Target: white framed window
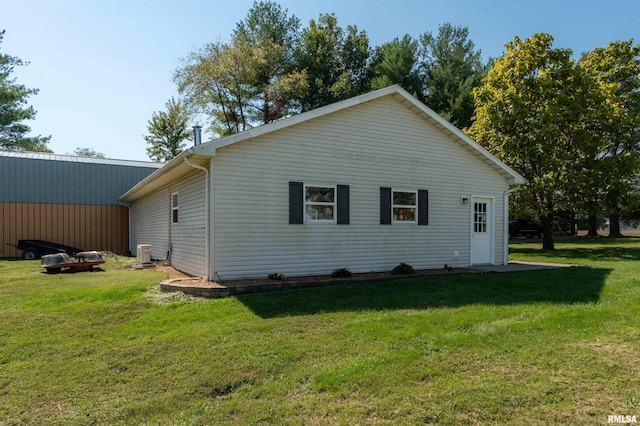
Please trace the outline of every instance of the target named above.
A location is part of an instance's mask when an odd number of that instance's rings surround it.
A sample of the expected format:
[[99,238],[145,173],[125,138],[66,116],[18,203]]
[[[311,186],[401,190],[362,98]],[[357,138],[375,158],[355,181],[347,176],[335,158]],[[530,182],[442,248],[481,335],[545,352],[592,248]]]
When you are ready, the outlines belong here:
[[417,215],[418,191],[394,190],[392,192],[392,213],[393,223],[417,223]]
[[336,186],[322,185],[304,185],[304,202],[305,222],[320,222],[335,223],[336,219]]
[[176,192],[171,194],[171,207],[172,223],[178,223],[179,221],[179,196],[178,192]]

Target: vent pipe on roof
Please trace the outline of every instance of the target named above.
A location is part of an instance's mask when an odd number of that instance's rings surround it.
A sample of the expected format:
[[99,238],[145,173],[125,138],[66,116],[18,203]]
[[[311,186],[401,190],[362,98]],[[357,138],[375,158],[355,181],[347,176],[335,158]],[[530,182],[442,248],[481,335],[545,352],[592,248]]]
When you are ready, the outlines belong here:
[[200,126],[195,126],[193,127],[194,135],[194,146],[200,145],[201,143],[201,131],[202,127]]

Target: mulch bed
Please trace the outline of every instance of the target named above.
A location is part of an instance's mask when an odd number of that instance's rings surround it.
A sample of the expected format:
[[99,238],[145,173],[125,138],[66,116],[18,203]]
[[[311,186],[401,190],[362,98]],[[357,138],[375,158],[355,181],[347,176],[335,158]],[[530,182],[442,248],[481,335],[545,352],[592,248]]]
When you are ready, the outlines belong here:
[[417,276],[438,275],[454,275],[463,274],[482,273],[482,271],[468,268],[455,268],[450,270],[444,269],[433,269],[417,270],[415,274],[407,275],[394,275],[389,272],[369,273],[356,273],[347,278],[335,278],[330,275],[300,276],[277,279],[262,278],[258,279],[226,280],[222,282],[205,281],[201,278],[194,277],[184,278],[177,278],[170,280],[172,286],[182,287],[217,288],[224,288],[246,286],[267,285],[280,286],[288,284],[309,284],[316,283],[320,284],[327,283],[345,283],[375,281],[385,281],[404,278],[409,278]]

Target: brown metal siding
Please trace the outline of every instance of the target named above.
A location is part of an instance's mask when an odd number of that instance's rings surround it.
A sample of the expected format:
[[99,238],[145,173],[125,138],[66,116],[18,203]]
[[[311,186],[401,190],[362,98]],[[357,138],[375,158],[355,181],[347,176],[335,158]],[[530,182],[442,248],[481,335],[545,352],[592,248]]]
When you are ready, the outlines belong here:
[[20,257],[23,253],[5,243],[17,244],[19,239],[40,239],[90,250],[108,251],[119,254],[128,254],[128,210],[125,206],[102,205],[43,204],[29,203],[0,203],[0,257]]

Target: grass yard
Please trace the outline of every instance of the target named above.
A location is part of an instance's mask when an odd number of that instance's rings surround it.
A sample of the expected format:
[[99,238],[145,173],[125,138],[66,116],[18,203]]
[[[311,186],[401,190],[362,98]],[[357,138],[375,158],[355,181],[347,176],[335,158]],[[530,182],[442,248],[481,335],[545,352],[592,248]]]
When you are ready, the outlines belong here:
[[363,283],[260,294],[216,300],[194,300],[150,291],[165,275],[155,270],[123,270],[129,259],[110,259],[102,272],[44,275],[35,261],[0,261],[0,425],[170,424],[175,425],[227,424],[607,424],[608,415],[640,415],[640,238],[582,239],[557,241],[557,253],[542,254],[537,243],[512,245],[512,259],[572,262],[582,266],[555,270],[504,274],[431,276],[380,283]]

